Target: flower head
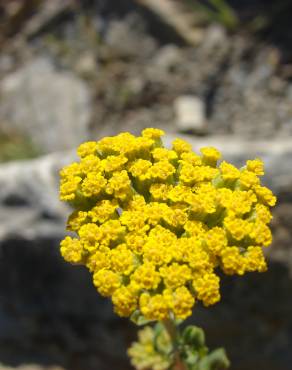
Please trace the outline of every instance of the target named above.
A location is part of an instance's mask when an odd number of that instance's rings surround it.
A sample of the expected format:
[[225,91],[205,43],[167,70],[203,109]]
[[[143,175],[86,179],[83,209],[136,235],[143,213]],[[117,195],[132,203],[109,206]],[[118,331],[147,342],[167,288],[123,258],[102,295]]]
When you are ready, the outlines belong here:
[[76,233],[76,238],[67,236],[61,243],[61,254],[67,262],[84,264],[93,275],[93,281],[99,293],[112,299],[116,313],[121,316],[142,315],[151,320],[163,320],[172,317],[183,319],[191,315],[195,302],[201,301],[206,307],[220,301],[220,280],[217,272],[220,267],[224,273],[241,275],[253,271],[266,271],[266,264],[262,249],[271,243],[271,234],[268,224],[272,217],[268,207],[275,206],[276,198],[269,189],[261,185],[259,176],[263,176],[263,162],[259,159],[249,160],[243,168],[238,168],[224,161],[218,164],[221,154],[218,150],[212,147],[201,148],[201,154],[193,152],[189,143],[176,138],[170,150],[164,147],[161,140],[162,130],[148,128],[144,130],[139,138],[127,133],[81,144],[77,151],[81,160],[61,169],[60,199],[73,205],[74,211],[68,218],[67,229]]

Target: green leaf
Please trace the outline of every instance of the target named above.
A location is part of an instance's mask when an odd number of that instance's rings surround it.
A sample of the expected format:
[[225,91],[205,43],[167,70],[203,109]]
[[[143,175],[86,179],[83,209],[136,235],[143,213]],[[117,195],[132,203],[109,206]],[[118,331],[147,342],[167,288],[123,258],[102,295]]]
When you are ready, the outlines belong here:
[[228,369],[230,365],[230,363],[228,359],[224,349],[220,348],[213,351],[208,355],[206,356],[201,360],[199,365],[198,370],[219,370]]
[[195,326],[189,326],[184,329],[182,336],[184,344],[192,346],[193,348],[197,350],[204,346],[205,344],[205,337],[204,333],[202,329]]
[[169,355],[172,350],[172,349],[169,344],[171,344],[166,342],[167,334],[163,325],[159,322],[154,326],[154,336],[153,343],[155,351],[163,355]]
[[187,365],[189,367],[192,369],[195,365],[197,366],[200,359],[199,353],[196,351],[186,351],[184,355],[184,361]]

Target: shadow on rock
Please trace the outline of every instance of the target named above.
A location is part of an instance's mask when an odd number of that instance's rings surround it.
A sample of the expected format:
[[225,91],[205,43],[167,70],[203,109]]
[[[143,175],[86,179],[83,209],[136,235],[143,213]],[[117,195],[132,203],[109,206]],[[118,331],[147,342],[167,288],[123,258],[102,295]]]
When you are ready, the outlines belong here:
[[127,369],[129,366],[125,355],[129,340],[130,324],[123,320],[118,319],[112,312],[112,308],[109,301],[100,297],[93,286],[90,275],[84,268],[77,266],[71,266],[62,261],[59,253],[57,240],[48,240],[29,241],[17,239],[10,239],[2,242],[0,260],[0,363],[11,366],[18,366],[22,364],[37,363],[43,366],[56,365],[72,369],[94,369],[105,370],[109,368]]

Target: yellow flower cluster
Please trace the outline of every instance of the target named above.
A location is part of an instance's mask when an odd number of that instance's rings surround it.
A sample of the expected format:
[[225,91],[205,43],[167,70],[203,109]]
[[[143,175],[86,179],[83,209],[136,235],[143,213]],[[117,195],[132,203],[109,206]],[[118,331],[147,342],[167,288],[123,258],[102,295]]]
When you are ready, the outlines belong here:
[[77,149],[81,160],[61,169],[60,197],[71,204],[75,210],[68,219],[67,229],[78,234],[74,238],[67,236],[61,243],[61,254],[67,262],[85,264],[93,275],[93,282],[100,294],[111,297],[115,310],[120,316],[141,315],[150,320],[162,320],[172,317],[183,319],[189,316],[196,301],[202,301],[206,307],[220,301],[220,281],[217,271],[220,267],[224,273],[241,275],[251,271],[266,271],[266,264],[262,249],[271,243],[271,233],[268,225],[272,216],[268,208],[275,205],[276,199],[270,190],[260,184],[259,176],[263,175],[263,164],[260,159],[250,160],[240,170],[225,161],[217,164],[221,156],[219,151],[211,147],[202,148],[200,155],[193,152],[189,143],[179,139],[175,140],[171,149],[164,148],[160,138],[164,133],[160,129],[144,129],[140,137],[124,133],[95,142],[84,143]]

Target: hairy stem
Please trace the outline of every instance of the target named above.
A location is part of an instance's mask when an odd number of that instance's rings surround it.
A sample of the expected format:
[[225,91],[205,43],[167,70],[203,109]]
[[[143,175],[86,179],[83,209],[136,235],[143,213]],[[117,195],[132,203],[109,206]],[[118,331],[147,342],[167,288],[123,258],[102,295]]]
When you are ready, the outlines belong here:
[[178,339],[179,335],[176,323],[175,324],[174,320],[168,319],[170,320],[166,320],[163,322],[164,326],[168,333],[171,339],[173,345],[174,355],[174,359],[173,364],[171,370],[187,370],[186,366],[183,362],[181,358],[178,346]]

